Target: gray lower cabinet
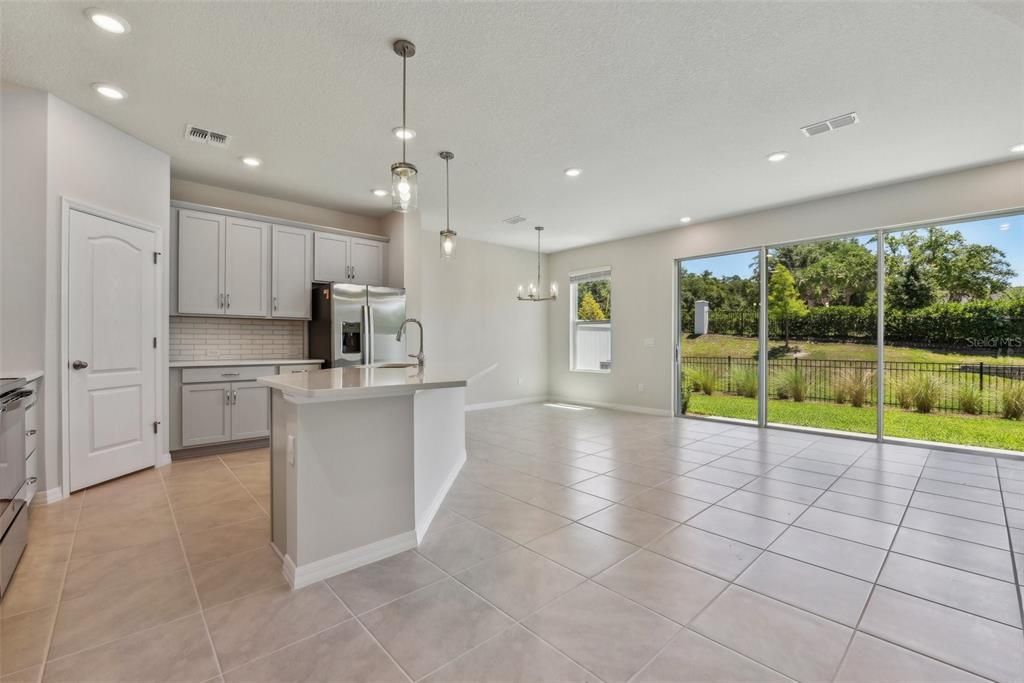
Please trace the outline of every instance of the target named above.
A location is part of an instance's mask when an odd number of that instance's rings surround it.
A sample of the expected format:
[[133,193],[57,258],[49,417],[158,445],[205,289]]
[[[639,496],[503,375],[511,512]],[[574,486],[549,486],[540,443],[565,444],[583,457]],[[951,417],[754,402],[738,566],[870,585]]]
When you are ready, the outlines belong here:
[[270,433],[270,389],[251,381],[238,382],[182,384],[181,446],[186,447],[230,441],[267,437]]

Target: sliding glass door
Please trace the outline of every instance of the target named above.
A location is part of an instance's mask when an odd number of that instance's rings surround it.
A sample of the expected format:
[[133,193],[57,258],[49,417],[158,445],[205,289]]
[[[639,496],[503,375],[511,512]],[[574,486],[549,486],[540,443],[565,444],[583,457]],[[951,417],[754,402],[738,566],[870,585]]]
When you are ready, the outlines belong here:
[[737,419],[754,422],[758,420],[759,343],[760,292],[759,281],[760,249],[696,259],[679,261],[680,383],[680,411],[686,414]]
[[1024,213],[897,230],[888,230],[678,261],[679,401],[681,414],[947,444],[1024,452]]
[[885,436],[1022,451],[1024,447],[1024,214],[892,232],[885,236],[886,289],[884,318],[885,350]]
[[767,249],[768,370],[767,423],[869,434],[877,433],[876,397],[877,365],[877,238],[875,234],[781,246]]

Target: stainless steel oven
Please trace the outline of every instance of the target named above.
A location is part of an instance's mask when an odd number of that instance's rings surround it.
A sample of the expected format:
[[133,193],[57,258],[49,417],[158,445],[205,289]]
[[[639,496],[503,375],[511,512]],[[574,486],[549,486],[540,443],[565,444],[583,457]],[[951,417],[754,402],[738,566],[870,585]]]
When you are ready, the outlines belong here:
[[30,485],[26,479],[25,426],[25,407],[33,395],[32,391],[24,389],[26,382],[23,378],[0,378],[0,599],[2,599],[27,542],[28,500]]

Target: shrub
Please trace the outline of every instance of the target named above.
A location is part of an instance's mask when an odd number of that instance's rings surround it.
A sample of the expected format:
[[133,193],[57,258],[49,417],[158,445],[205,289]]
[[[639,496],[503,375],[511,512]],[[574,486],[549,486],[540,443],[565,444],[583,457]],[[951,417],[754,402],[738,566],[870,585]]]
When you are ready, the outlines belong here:
[[758,385],[758,374],[756,370],[751,368],[738,368],[733,370],[732,381],[735,388],[735,392],[741,396],[749,398],[756,398]]
[[1021,420],[1024,415],[1024,382],[1011,382],[1006,385],[1002,392],[1002,414],[1004,418]]
[[705,369],[695,369],[690,372],[690,384],[693,391],[699,391],[711,396],[716,389],[718,380],[717,376],[713,371]]
[[776,379],[776,385],[775,390],[778,398],[783,399],[791,398],[797,402],[801,402],[805,400],[807,391],[807,386],[806,379],[800,370],[786,370],[779,374]]
[[976,415],[981,413],[983,408],[983,395],[980,389],[973,384],[960,384],[958,391],[958,400],[961,411],[970,414]]
[[839,403],[843,403],[848,400],[855,407],[861,407],[870,401],[875,375],[874,371],[868,370],[847,369],[840,372],[835,380],[834,399]]
[[909,379],[903,379],[899,380],[893,380],[891,384],[891,389],[895,397],[897,405],[903,409],[908,410],[913,407],[913,394],[911,385]]
[[681,395],[680,410],[682,414],[687,414],[689,404],[692,394],[692,389],[691,384],[687,379],[684,372],[682,383],[681,381]]
[[930,413],[938,403],[942,392],[942,383],[932,375],[927,373],[915,373],[906,382],[910,396],[911,405],[918,413]]

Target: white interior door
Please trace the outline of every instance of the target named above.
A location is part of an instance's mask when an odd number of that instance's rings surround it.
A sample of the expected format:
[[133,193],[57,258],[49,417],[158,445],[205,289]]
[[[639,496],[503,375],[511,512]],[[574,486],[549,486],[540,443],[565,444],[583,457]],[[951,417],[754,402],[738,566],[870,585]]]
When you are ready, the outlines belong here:
[[78,490],[156,464],[155,406],[156,316],[158,309],[155,285],[158,270],[154,264],[155,233],[71,209],[70,213],[68,269],[68,320],[69,380],[67,388],[71,490]]

